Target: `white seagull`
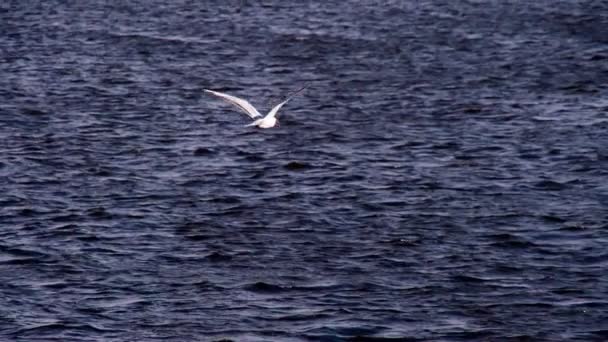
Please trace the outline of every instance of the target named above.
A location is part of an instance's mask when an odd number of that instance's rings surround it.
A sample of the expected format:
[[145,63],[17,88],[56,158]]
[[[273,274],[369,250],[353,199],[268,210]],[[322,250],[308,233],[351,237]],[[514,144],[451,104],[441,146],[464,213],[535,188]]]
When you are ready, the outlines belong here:
[[260,128],[271,128],[279,123],[276,117],[278,110],[284,105],[293,97],[304,90],[307,87],[305,86],[292,94],[287,99],[273,107],[267,114],[266,116],[262,116],[255,107],[254,107],[247,101],[243,99],[223,93],[207,89],[204,89],[204,91],[212,94],[238,107],[254,121],[246,126],[256,126]]

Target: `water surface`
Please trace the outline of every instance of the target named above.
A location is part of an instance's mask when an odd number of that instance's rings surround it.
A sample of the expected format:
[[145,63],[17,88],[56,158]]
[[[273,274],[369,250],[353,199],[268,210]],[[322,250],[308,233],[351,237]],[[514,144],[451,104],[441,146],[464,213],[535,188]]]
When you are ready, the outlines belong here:
[[[0,231],[0,334],[7,340],[48,341],[198,341],[228,339],[238,341],[432,340],[437,341],[587,341],[608,339],[608,167],[608,8],[601,1],[430,1],[233,1],[214,6],[192,0],[111,2],[88,0],[75,3],[13,1],[0,5]],[[207,87],[248,98],[263,111],[305,83],[311,87],[281,110],[281,128],[263,131],[243,127],[249,119],[201,90]]]

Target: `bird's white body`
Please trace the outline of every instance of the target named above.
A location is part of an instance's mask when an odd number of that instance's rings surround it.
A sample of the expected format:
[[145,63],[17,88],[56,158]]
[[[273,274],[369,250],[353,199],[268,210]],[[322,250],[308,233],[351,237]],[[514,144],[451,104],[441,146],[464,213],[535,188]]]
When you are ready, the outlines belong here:
[[212,90],[204,89],[204,91],[212,94],[236,106],[254,121],[246,126],[256,126],[260,128],[271,128],[278,124],[278,121],[276,117],[277,113],[281,107],[289,101],[293,96],[305,89],[305,86],[282,102],[273,107],[264,117],[248,101],[234,96]]
[[250,124],[246,125],[249,126],[256,126],[260,128],[271,128],[275,126],[278,122],[278,120],[274,117],[269,117],[267,116],[263,118],[255,120],[255,121]]

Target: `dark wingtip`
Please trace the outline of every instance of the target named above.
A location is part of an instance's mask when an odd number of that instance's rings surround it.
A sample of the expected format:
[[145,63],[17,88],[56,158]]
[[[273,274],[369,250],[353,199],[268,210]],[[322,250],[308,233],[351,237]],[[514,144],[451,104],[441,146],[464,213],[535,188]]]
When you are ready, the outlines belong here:
[[308,88],[309,84],[306,84],[288,96],[288,99],[290,99],[295,96],[302,92],[307,88]]

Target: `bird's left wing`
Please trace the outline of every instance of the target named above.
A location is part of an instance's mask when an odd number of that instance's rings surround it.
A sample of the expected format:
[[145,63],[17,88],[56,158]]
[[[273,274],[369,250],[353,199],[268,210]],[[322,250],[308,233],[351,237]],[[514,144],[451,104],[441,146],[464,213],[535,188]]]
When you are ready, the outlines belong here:
[[204,89],[204,91],[212,94],[223,99],[224,100],[236,106],[253,119],[257,118],[262,116],[257,110],[256,108],[252,106],[249,102],[243,99],[230,95],[212,90]]

